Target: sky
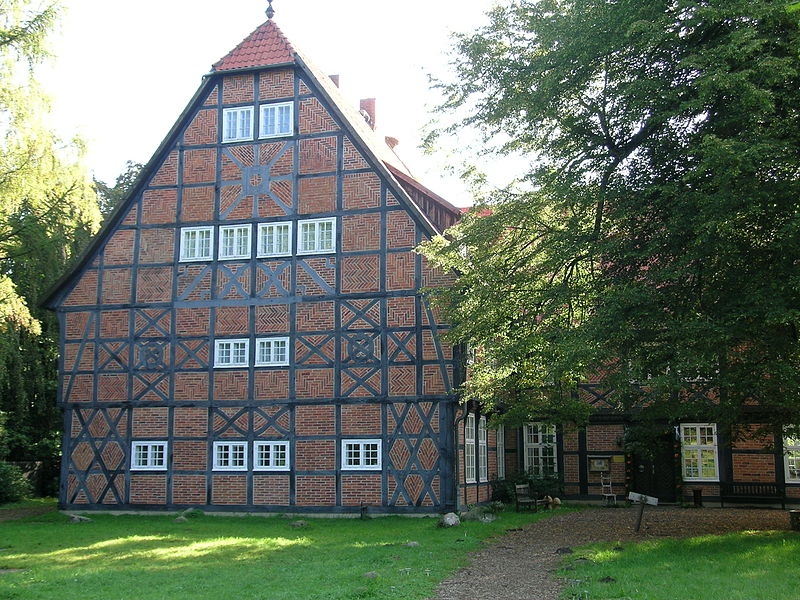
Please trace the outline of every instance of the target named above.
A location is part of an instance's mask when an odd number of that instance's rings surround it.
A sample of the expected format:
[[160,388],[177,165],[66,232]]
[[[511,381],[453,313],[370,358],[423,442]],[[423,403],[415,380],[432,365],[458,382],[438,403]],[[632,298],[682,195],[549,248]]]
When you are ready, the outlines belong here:
[[[266,19],[266,0],[60,0],[67,11],[51,41],[54,63],[40,72],[39,78],[52,99],[52,124],[64,139],[79,135],[88,145],[87,163],[97,178],[112,184],[128,160],[147,163],[212,66]],[[274,0],[275,20],[286,36],[328,74],[339,74],[342,93],[356,106],[360,98],[377,98],[376,119],[378,132],[400,139],[396,150],[420,182],[459,206],[472,204],[466,186],[456,177],[442,175],[456,159],[443,153],[424,155],[419,148],[423,129],[430,120],[438,96],[430,89],[429,76],[445,77],[453,31],[468,32],[486,22],[485,14],[493,2],[486,0],[407,0],[398,2],[383,0]]]

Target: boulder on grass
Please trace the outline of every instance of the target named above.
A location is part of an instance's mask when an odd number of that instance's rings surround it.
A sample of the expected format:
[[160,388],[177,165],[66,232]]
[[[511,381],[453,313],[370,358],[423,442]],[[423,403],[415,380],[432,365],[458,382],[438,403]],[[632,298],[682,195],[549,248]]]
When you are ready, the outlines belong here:
[[449,512],[442,517],[441,524],[442,527],[452,527],[461,525],[461,520],[457,514],[453,512]]

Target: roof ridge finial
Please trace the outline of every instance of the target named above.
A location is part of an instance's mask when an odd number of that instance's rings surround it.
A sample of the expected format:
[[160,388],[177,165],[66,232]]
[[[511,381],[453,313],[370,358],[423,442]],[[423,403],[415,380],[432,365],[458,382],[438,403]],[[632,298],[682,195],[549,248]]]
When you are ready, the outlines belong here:
[[268,7],[266,11],[266,15],[270,21],[273,17],[275,13],[274,8],[273,10],[272,4],[273,0],[268,0]]

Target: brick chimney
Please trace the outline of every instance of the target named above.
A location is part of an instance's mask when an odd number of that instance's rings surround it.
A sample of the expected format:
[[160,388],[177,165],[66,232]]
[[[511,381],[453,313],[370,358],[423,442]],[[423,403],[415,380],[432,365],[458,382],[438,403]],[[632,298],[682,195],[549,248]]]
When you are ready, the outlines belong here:
[[372,129],[375,130],[376,124],[376,98],[360,99],[360,111],[365,120]]

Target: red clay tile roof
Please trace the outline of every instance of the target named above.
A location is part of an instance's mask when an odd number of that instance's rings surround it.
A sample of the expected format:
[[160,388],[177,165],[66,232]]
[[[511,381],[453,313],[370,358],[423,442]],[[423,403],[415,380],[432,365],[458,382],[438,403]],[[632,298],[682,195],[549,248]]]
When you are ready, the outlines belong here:
[[293,62],[295,49],[273,20],[269,20],[260,26],[228,54],[212,66],[212,71],[222,71],[282,64]]

